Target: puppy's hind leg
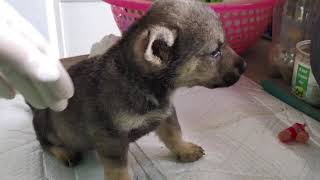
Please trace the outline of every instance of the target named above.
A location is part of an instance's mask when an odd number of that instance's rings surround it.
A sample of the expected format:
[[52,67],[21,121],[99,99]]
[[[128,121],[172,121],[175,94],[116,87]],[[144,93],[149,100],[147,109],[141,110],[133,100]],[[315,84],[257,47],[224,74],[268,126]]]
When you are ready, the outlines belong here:
[[177,117],[175,110],[172,112],[174,112],[172,116],[165,120],[161,122],[160,126],[157,128],[156,132],[159,137],[164,143],[168,149],[169,149],[177,156],[178,160],[182,161],[183,162],[192,162],[197,160],[201,158],[204,154],[204,150],[199,146],[189,142],[184,141],[182,137],[181,130]]
[[82,158],[82,154],[79,152],[73,150],[64,146],[63,145],[59,139],[54,133],[51,128],[48,117],[48,111],[44,110],[40,111],[35,111],[34,114],[33,124],[37,138],[40,143],[41,147],[46,151],[50,153],[54,156],[59,160],[63,162],[66,166],[71,167],[75,166],[76,165],[80,162]]
[[[77,165],[81,160],[82,159],[82,155],[81,153],[71,149],[72,148],[67,148],[59,143],[57,143],[57,140],[54,142],[58,144],[52,144],[54,143],[49,141],[48,139],[41,136],[40,138],[37,132],[38,139],[40,143],[40,144],[44,150],[50,153],[56,158],[62,162],[63,162],[65,166],[69,167],[73,167]],[[58,139],[56,138],[52,136],[51,138]]]
[[51,146],[47,148],[48,153],[49,152],[59,160],[63,162],[67,167],[73,167],[77,165],[81,160],[82,158],[82,154],[79,152],[74,151],[64,147],[60,146]]

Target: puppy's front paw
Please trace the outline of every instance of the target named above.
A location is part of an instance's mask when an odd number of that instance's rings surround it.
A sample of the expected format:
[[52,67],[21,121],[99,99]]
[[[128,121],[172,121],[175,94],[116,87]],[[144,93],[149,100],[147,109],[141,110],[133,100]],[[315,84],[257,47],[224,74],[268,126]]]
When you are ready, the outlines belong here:
[[175,153],[176,153],[178,160],[182,161],[183,162],[193,162],[198,160],[204,155],[205,155],[203,148],[195,144],[187,142],[180,146],[179,147]]

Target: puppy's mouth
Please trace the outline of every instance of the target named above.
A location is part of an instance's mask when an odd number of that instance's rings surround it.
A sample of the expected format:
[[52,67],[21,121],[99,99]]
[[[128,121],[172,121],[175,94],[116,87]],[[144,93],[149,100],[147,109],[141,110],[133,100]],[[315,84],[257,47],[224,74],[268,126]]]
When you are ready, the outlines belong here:
[[224,75],[223,80],[224,84],[223,82],[224,87],[228,87],[234,85],[240,78],[240,76],[233,73],[226,73],[228,74]]
[[233,73],[227,73],[227,74],[223,76],[222,81],[219,83],[211,83],[205,86],[210,89],[211,89],[227,87],[234,85],[240,78],[240,76]]

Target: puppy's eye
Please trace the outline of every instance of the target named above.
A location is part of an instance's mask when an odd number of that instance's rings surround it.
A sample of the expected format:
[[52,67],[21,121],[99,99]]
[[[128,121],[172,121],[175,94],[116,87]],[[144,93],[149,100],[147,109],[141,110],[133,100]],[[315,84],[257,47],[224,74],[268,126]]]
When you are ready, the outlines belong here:
[[220,49],[218,49],[214,51],[211,53],[211,56],[214,58],[220,58],[221,57],[221,53]]

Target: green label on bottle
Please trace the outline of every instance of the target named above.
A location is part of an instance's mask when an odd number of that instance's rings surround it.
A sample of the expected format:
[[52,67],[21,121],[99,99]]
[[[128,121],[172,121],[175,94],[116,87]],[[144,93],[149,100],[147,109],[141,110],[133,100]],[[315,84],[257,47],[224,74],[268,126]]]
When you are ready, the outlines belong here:
[[309,78],[310,70],[309,68],[302,66],[304,65],[299,64],[298,67],[296,77],[296,84],[294,90],[294,94],[299,97],[301,98],[305,97],[307,91],[308,83]]

